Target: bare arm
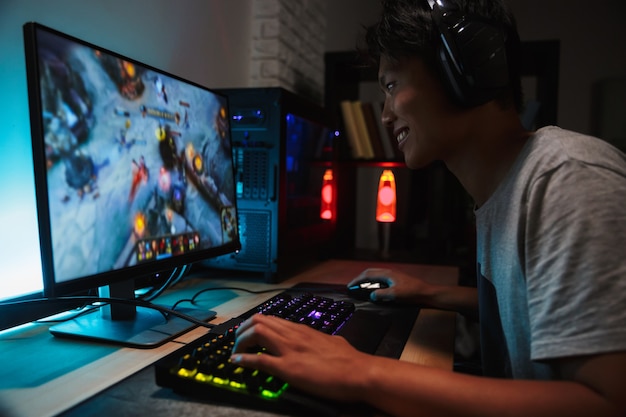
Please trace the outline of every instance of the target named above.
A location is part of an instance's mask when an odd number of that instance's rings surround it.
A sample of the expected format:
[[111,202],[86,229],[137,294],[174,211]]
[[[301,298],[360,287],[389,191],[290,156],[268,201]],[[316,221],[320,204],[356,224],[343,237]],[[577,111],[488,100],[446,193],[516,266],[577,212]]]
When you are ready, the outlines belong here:
[[[558,363],[565,381],[531,381],[495,379],[468,375],[365,354],[355,350],[341,337],[327,335],[304,326],[273,317],[256,315],[239,328],[233,361],[248,367],[264,370],[280,377],[297,387],[316,395],[343,401],[359,401],[366,402],[394,416],[525,416],[623,416],[626,412],[626,352],[569,359]],[[261,355],[244,353],[248,347],[260,344],[267,347],[267,353]]]
[[459,312],[469,317],[477,318],[478,302],[478,297],[476,288],[456,286],[437,285],[399,271],[389,269],[371,268],[364,271],[347,285],[351,285],[366,278],[377,277],[384,277],[390,288],[375,290],[371,297],[376,301],[391,301],[415,303],[426,307]]
[[[527,416],[570,416],[624,416],[626,412],[626,375],[626,352],[618,354],[601,355],[577,359],[581,367],[568,380],[551,381],[507,380],[472,376],[431,368],[426,368],[385,359],[370,368],[371,374],[367,376],[370,384],[365,397],[372,399],[371,404],[395,416],[425,415],[430,416]],[[372,393],[385,389],[385,398]]]

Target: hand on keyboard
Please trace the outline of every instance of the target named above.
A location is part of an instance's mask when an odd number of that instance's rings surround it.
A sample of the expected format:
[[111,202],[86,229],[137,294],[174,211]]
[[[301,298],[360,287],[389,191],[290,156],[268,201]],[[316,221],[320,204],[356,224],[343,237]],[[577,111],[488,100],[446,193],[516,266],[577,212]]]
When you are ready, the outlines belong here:
[[[328,402],[329,398],[347,401],[359,399],[356,387],[363,385],[358,365],[372,362],[379,345],[390,325],[388,317],[370,311],[357,309],[351,301],[317,295],[306,290],[281,293],[247,311],[242,315],[214,327],[208,333],[155,363],[157,384],[180,393],[199,396],[207,400],[314,417],[341,415],[337,402]],[[352,410],[355,404],[348,405]]]
[[[237,330],[237,336],[231,361],[246,368],[258,369],[278,377],[292,385],[313,394],[342,401],[363,400],[357,397],[358,393],[347,388],[360,385],[350,378],[360,379],[358,372],[359,364],[368,361],[367,355],[355,349],[342,336],[332,336],[313,329],[308,326],[291,322],[277,317],[257,314],[241,324]],[[266,350],[261,354],[248,352],[254,346],[263,346]]]

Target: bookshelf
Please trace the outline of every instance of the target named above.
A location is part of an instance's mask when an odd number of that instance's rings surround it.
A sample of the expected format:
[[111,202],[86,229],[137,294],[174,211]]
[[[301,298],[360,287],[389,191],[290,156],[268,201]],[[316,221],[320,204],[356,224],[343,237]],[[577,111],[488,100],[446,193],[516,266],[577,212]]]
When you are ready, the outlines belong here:
[[[338,140],[334,147],[334,159],[337,183],[337,252],[341,256],[374,259],[379,255],[373,250],[359,250],[359,243],[356,237],[362,226],[358,220],[364,209],[371,202],[359,200],[358,190],[364,178],[375,187],[375,176],[370,172],[391,167],[398,178],[398,221],[392,225],[391,261],[451,264],[466,266],[470,272],[475,266],[474,219],[471,200],[459,183],[442,164],[435,164],[428,168],[420,170],[410,170],[405,167],[402,158],[354,158],[346,140]],[[529,108],[531,101],[539,105],[532,119],[531,129],[557,124],[558,84],[560,45],[559,40],[522,41],[522,84]],[[340,106],[343,101],[366,101],[361,97],[363,84],[377,84],[377,68],[359,65],[355,51],[325,53],[325,106],[329,113],[332,125],[341,132],[345,131]]]

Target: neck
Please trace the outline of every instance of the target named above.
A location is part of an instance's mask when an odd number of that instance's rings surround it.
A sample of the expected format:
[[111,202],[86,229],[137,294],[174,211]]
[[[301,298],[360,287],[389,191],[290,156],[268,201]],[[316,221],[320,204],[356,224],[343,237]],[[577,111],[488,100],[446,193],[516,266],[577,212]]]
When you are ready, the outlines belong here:
[[493,193],[509,171],[527,140],[532,133],[524,129],[515,110],[501,110],[493,101],[475,110],[473,121],[466,131],[465,146],[459,151],[445,161],[448,168],[458,179],[473,199],[477,206],[483,205]]

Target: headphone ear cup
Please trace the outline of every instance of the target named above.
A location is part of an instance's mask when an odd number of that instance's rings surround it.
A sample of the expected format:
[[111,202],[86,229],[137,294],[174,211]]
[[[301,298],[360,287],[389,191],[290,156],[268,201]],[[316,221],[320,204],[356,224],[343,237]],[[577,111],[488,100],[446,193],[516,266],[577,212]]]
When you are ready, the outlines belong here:
[[456,37],[458,45],[457,50],[461,52],[461,58],[464,77],[468,86],[468,96],[474,99],[468,100],[480,104],[492,99],[509,85],[509,78],[505,42],[502,32],[494,26],[480,21],[469,21],[463,30],[459,31]]
[[447,89],[455,101],[462,106],[474,106],[482,104],[494,98],[501,91],[509,85],[509,78],[506,54],[505,41],[502,31],[497,27],[484,21],[476,19],[468,19],[464,16],[455,16],[455,13],[442,13],[436,6],[433,10],[433,16],[438,28],[441,41],[437,53],[437,58],[441,67],[444,81]]

